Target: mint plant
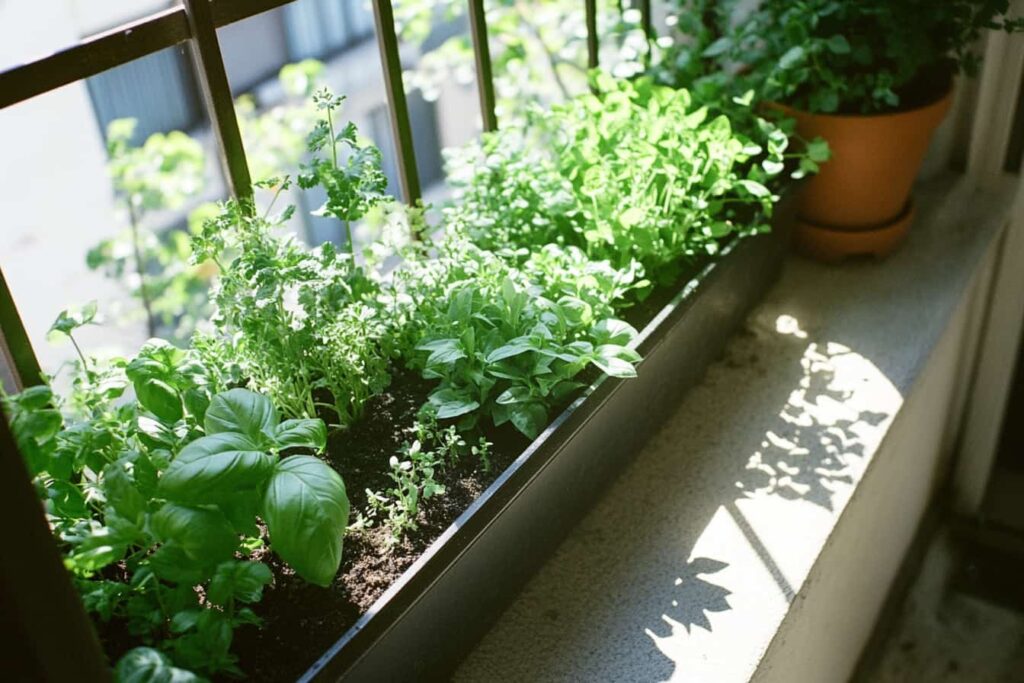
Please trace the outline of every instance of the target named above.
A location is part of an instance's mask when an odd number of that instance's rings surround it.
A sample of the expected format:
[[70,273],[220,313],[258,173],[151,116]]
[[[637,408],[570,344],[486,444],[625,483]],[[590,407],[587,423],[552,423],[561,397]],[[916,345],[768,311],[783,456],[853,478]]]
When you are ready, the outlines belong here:
[[777,101],[814,113],[871,113],[920,106],[941,96],[957,73],[975,74],[980,58],[975,49],[982,30],[1024,31],[1024,17],[1011,17],[1009,0],[953,0],[937,3],[920,0],[864,0],[852,3],[833,0],[806,0],[799,2],[767,0],[745,13],[735,1],[721,3],[717,13],[720,37],[706,46],[701,55],[727,71],[731,65],[743,65],[734,77],[742,89],[753,88],[760,99]]

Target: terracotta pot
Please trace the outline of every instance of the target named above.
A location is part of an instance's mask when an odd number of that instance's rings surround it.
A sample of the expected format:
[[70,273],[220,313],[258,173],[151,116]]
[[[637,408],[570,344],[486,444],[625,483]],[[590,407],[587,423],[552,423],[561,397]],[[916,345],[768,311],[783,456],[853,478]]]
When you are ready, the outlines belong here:
[[951,88],[941,99],[917,109],[877,115],[834,115],[812,114],[781,105],[772,105],[796,119],[799,134],[808,140],[821,136],[829,142],[832,156],[805,185],[798,205],[799,223],[796,236],[797,244],[813,254],[829,261],[860,253],[884,254],[896,247],[912,221],[913,210],[910,201],[910,192],[934,132],[950,108],[953,93]]

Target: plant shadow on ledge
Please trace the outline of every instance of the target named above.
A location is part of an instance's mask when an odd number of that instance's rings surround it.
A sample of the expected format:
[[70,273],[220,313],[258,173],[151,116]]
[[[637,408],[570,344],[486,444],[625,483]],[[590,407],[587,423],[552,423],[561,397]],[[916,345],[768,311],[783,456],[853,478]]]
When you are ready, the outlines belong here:
[[[700,101],[684,91],[595,75],[597,92],[529,116],[527,123],[492,133],[451,160],[458,197],[445,211],[443,236],[423,241],[423,209],[402,207],[384,194],[379,151],[338,120],[343,100],[323,90],[313,98],[319,115],[299,185],[323,187],[328,199],[319,212],[349,223],[362,219],[378,222],[384,237],[361,255],[327,245],[310,252],[279,229],[293,213],[231,201],[193,237],[193,259],[218,269],[212,332],[195,334],[188,350],[152,339],[134,359],[100,361],[82,354],[71,370],[74,385],[65,397],[40,386],[3,400],[59,544],[122,680],[239,676],[276,680],[297,675],[343,632],[596,376],[635,377],[634,325],[647,322],[654,310],[641,304],[673,293],[728,241],[766,231],[787,165],[805,162],[805,154],[789,152],[787,131],[751,113],[749,97]],[[92,309],[59,317],[54,331],[72,339],[78,326],[95,322]],[[277,198],[293,181],[283,176],[260,183]],[[379,264],[395,254],[401,265],[385,277]]]

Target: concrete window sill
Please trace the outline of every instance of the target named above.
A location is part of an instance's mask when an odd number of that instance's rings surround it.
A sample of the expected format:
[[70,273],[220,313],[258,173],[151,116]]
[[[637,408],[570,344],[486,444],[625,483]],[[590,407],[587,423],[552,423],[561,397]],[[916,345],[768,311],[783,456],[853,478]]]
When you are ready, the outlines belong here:
[[1012,183],[978,191],[965,178],[947,175],[920,185],[916,193],[919,215],[907,244],[889,259],[828,267],[791,256],[782,277],[706,377],[582,521],[460,667],[458,681],[632,681],[653,680],[724,681],[775,680],[790,682],[844,680],[851,672],[926,503],[947,470],[948,440],[956,407],[981,284],[1012,205]]

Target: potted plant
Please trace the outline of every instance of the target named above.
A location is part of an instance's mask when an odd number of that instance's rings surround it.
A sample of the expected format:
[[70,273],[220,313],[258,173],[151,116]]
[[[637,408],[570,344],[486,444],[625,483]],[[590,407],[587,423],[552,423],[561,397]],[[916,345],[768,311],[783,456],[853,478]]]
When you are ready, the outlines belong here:
[[719,9],[719,23],[726,28],[702,50],[702,57],[715,63],[733,65],[739,90],[753,89],[759,98],[797,121],[797,132],[806,138],[824,137],[831,149],[831,160],[806,184],[798,208],[797,243],[805,252],[827,261],[857,254],[885,255],[897,246],[914,219],[910,190],[934,132],[951,106],[954,76],[976,72],[980,59],[973,47],[984,29],[1015,31],[1024,28],[1023,19],[1008,17],[1009,0],[953,0],[937,3],[920,0],[861,0],[853,3],[834,0],[765,0],[743,17],[731,1]]

